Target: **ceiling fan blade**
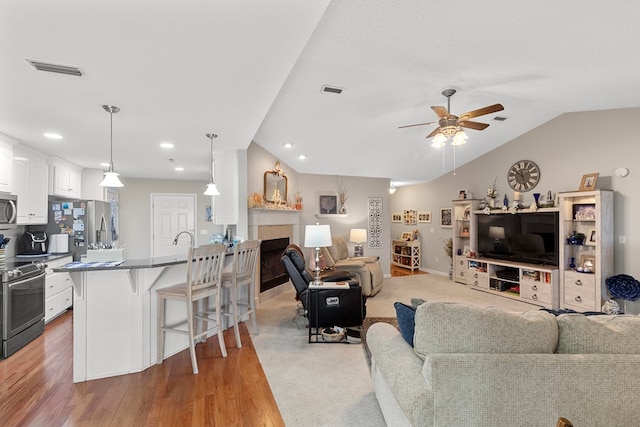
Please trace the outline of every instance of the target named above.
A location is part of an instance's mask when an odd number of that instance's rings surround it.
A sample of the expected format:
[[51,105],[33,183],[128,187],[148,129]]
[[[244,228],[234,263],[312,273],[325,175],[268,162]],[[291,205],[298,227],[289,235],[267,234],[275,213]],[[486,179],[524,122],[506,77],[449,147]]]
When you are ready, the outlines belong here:
[[438,127],[434,129],[430,134],[425,137],[425,138],[429,138],[433,137],[440,131],[440,127]]
[[404,128],[420,126],[427,125],[435,124],[438,122],[425,122],[427,123],[423,123],[408,125],[400,126],[398,127],[399,129]]
[[478,130],[482,130],[488,127],[490,125],[488,124],[471,121],[460,121],[459,119],[458,124],[459,126],[472,129]]
[[446,108],[442,106],[431,106],[432,110],[437,114],[439,118],[445,118],[450,116],[450,114]]
[[463,120],[469,119],[471,118],[480,116],[504,110],[504,107],[500,104],[496,104],[489,106],[468,112],[463,114],[458,117]]

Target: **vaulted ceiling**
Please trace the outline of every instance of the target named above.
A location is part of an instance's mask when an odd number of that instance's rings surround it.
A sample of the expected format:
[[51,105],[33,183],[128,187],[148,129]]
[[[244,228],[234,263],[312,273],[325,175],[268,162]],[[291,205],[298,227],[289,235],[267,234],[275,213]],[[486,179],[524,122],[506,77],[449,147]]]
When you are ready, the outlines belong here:
[[[114,167],[124,177],[208,180],[209,132],[218,134],[213,150],[245,149],[253,140],[298,172],[390,178],[397,183],[432,180],[453,168],[452,147],[443,151],[432,148],[425,137],[436,125],[399,129],[403,125],[432,121],[437,118],[429,106],[448,105],[441,91],[454,87],[458,92],[451,99],[451,112],[457,114],[496,103],[503,104],[506,110],[476,119],[491,125],[483,131],[468,130],[469,143],[456,149],[456,164],[464,164],[565,112],[640,107],[640,59],[637,24],[640,3],[572,0],[523,2],[462,0],[455,2],[415,0],[296,1],[292,0],[248,1],[61,1],[1,1],[0,7],[0,132],[33,148],[92,169],[109,160],[109,116],[100,106],[108,103],[122,108],[114,117]],[[34,71],[24,58],[80,67],[83,77]],[[60,133],[64,139],[54,142],[42,136],[46,132]],[[341,94],[322,92],[324,84],[344,89]],[[173,142],[173,150],[160,149],[160,142]]]

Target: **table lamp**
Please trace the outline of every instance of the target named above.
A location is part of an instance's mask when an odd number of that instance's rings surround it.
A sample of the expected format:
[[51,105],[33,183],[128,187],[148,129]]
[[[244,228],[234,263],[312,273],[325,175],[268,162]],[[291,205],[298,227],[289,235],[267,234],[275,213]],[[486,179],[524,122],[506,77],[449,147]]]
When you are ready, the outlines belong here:
[[364,256],[363,246],[362,243],[367,242],[367,229],[350,229],[350,241],[355,243],[354,250],[354,257],[360,257]]
[[319,254],[321,247],[328,247],[332,245],[330,227],[329,225],[323,225],[317,224],[313,225],[306,225],[305,230],[305,236],[304,247],[315,247],[315,267],[316,277],[313,285],[320,286],[322,283],[320,279]]

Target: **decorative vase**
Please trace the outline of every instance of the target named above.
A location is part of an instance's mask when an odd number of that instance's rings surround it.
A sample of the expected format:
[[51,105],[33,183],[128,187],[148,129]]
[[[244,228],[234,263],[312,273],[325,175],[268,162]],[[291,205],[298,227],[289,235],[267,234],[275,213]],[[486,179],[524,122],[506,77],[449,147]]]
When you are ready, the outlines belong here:
[[342,205],[339,210],[339,213],[342,214],[346,214],[347,212],[346,207],[343,205]]
[[575,258],[573,257],[571,257],[570,261],[569,266],[571,269],[575,269],[576,265],[575,264]]
[[533,193],[533,195],[535,200],[536,206],[539,206],[539,201],[540,193]]
[[495,198],[490,198],[489,202],[489,206],[490,208],[494,208],[495,206]]

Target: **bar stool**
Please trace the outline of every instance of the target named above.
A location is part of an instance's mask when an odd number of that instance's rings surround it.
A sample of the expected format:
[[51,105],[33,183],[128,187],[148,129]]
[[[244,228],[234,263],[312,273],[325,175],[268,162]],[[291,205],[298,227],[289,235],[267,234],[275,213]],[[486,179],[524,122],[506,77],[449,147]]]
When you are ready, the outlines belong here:
[[[238,323],[241,316],[250,316],[252,320],[253,326],[254,334],[258,334],[258,329],[255,308],[255,275],[261,240],[253,240],[240,243],[235,246],[233,258],[233,267],[231,272],[224,272],[222,275],[222,287],[229,290],[230,300],[223,308],[222,315],[232,318],[235,334],[236,343],[238,348],[242,347],[239,331]],[[242,287],[246,286],[247,290],[245,294],[247,299],[246,301],[239,302]],[[243,313],[238,310],[243,308]]]
[[[221,323],[221,304],[220,299],[222,276],[226,246],[221,244],[205,245],[196,248],[190,247],[187,260],[187,273],[186,282],[157,290],[158,300],[158,363],[162,364],[164,357],[164,340],[166,332],[176,333],[188,336],[192,365],[194,374],[198,374],[198,368],[195,350],[195,342],[203,337],[205,342],[209,333],[217,332],[220,347],[223,357],[227,356]],[[165,324],[165,312],[166,300],[182,301],[186,303],[187,319],[170,324]],[[209,307],[209,297],[215,297],[214,308]],[[198,304],[200,305],[200,309],[193,309]],[[208,322],[213,322],[213,326],[209,327]],[[186,323],[187,329],[183,330]]]

